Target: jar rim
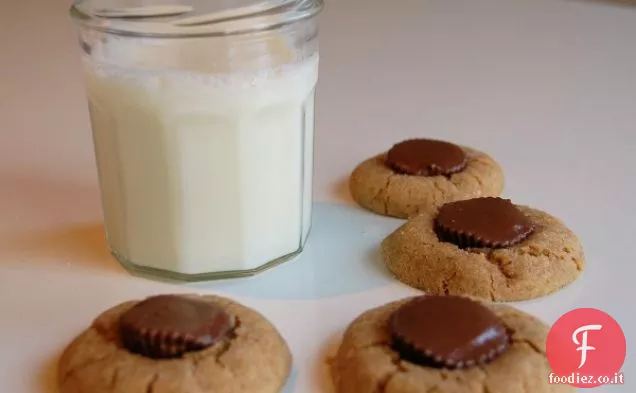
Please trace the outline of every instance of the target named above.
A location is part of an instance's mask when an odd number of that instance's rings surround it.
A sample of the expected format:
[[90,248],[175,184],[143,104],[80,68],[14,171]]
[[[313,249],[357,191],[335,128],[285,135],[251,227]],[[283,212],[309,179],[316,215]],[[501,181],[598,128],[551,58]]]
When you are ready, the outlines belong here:
[[183,4],[169,6],[163,5],[138,7],[101,9],[92,7],[89,0],[76,0],[69,10],[72,19],[78,26],[115,35],[163,38],[182,38],[208,36],[210,37],[248,34],[277,29],[296,22],[314,17],[319,14],[324,6],[324,0],[270,0],[242,7],[204,14],[196,14],[196,7]]

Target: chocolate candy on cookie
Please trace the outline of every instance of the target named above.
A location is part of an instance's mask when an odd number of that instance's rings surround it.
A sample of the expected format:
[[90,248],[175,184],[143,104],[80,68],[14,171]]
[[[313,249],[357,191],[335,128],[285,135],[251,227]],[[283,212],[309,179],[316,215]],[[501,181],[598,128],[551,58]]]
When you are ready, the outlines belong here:
[[480,247],[493,248],[502,248],[518,244],[529,236],[534,230],[534,225],[510,200],[492,197],[485,197],[447,203],[441,207],[435,219],[435,230],[441,240],[453,243],[462,248]]
[[506,350],[510,341],[507,330],[495,314],[488,308],[470,299],[456,296],[437,296],[431,295],[418,297],[406,303],[391,314],[389,324],[394,348],[406,359],[423,366],[459,369],[489,362]]
[[448,142],[428,139],[411,139],[399,143],[395,145],[388,151],[386,161],[387,165],[394,170],[398,172],[410,175],[425,176],[436,176],[440,175],[447,176],[459,172],[465,168],[467,164],[467,157],[463,150],[458,146]]
[[125,347],[131,352],[153,358],[167,358],[178,357],[186,352],[204,349],[226,338],[233,328],[233,317],[216,304],[197,299],[174,295],[159,295],[141,301],[121,316],[119,323],[122,340]]
[[458,145],[445,141],[419,138],[401,141],[380,154],[365,160],[356,167],[350,176],[349,185],[351,196],[363,208],[382,215],[405,218],[427,211],[434,211],[445,203],[477,197],[490,196],[499,196],[503,190],[504,180],[503,171],[496,161],[487,154],[472,148]]

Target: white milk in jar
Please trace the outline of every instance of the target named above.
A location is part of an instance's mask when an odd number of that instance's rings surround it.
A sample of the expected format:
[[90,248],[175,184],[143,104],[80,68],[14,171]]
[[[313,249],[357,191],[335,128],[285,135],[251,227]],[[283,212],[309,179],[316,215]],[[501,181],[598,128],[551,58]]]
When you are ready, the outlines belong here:
[[[208,64],[214,56],[222,57],[202,45],[200,51],[189,49],[187,58],[179,58],[179,45],[171,52],[162,47],[153,52],[152,46],[129,46],[117,40],[106,40],[92,46],[90,59],[84,62],[86,82],[105,221],[109,245],[120,261],[141,267],[187,275],[253,270],[299,251],[308,235],[311,220],[313,143],[314,125],[314,91],[318,74],[318,54],[271,68],[263,67],[253,71],[233,72],[230,61],[214,73],[201,72],[199,64]],[[284,40],[273,40],[259,50],[286,51]],[[160,69],[142,69],[145,63],[162,64],[167,66]],[[102,59],[113,57],[114,52],[118,59],[117,65]],[[170,58],[158,59],[168,53]]]

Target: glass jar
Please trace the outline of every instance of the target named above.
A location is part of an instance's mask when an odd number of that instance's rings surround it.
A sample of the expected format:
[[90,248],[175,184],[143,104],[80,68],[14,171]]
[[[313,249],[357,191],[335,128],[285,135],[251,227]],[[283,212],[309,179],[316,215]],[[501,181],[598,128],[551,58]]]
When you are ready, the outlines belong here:
[[318,75],[318,16],[323,0],[215,1],[196,0],[167,3],[156,0],[86,0],[77,2],[70,10],[79,35],[107,239],[113,254],[129,271],[162,278],[190,281],[249,276],[284,262],[302,251],[311,227],[315,88]]

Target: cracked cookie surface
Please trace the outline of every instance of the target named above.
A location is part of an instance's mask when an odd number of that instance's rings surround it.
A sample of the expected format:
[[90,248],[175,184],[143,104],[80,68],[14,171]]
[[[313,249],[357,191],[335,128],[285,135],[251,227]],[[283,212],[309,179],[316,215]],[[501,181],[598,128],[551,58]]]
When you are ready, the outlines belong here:
[[119,317],[139,301],[125,302],[106,311],[96,318],[90,327],[83,332],[67,347],[59,361],[58,372],[58,381],[61,393],[205,393],[209,392],[228,393],[278,393],[284,385],[291,368],[291,354],[287,345],[274,326],[259,313],[230,299],[211,295],[183,295],[218,304],[235,317],[235,328],[229,338],[203,350],[190,352],[177,359],[154,359],[131,353],[123,347],[118,327]]
[[571,393],[577,390],[569,385],[550,385],[548,377],[551,370],[545,354],[545,345],[549,327],[533,316],[506,305],[496,304],[487,305],[500,319],[508,330],[511,338],[511,345],[501,356],[487,364],[459,370],[453,370],[423,367],[404,360],[392,347],[388,319],[391,314],[410,299],[403,299],[365,312],[353,321],[346,331],[338,351],[331,363],[332,377],[337,393]]
[[403,283],[432,294],[467,295],[494,301],[513,301],[526,300],[548,295],[571,283],[579,277],[585,266],[584,254],[577,236],[558,219],[544,212],[525,206],[517,206],[536,226],[534,232],[519,244],[506,248],[496,249],[482,248],[462,249],[451,243],[440,241],[434,229],[434,220],[437,212],[427,212],[412,218],[387,237],[382,243],[382,256],[387,268]]
[[433,210],[448,202],[486,196],[499,196],[503,190],[504,184],[504,178],[503,171],[496,161],[488,155],[475,149],[461,146],[467,157],[468,162],[466,168],[461,171],[448,176],[418,176],[399,174],[386,165],[386,152],[364,161],[355,168],[350,177],[349,186],[352,197],[358,204],[366,209],[382,215],[402,218],[406,218],[424,211]]

